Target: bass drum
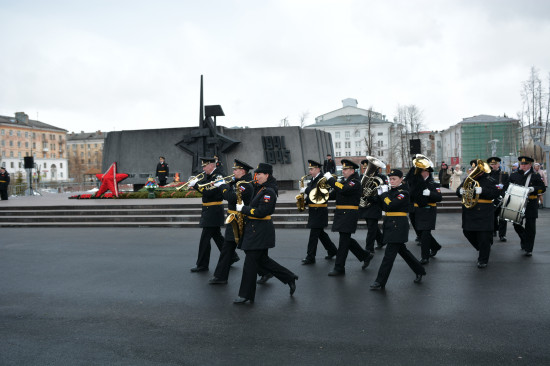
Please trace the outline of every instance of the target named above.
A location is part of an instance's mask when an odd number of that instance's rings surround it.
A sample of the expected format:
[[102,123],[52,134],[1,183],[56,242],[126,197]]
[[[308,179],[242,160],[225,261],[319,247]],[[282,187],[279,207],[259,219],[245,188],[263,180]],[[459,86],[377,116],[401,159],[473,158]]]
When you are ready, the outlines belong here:
[[528,187],[526,187],[510,183],[508,188],[502,201],[502,205],[501,210],[499,216],[500,219],[512,222],[513,223],[520,224],[524,216],[529,194]]

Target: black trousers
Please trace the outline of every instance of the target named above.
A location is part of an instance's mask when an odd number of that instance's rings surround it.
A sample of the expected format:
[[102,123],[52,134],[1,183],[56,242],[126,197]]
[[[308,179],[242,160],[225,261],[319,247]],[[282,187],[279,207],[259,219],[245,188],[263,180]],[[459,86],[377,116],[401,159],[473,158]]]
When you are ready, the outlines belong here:
[[415,222],[416,214],[415,212],[409,212],[409,218],[412,226],[416,234],[416,237],[419,238],[420,238],[420,232],[417,230]]
[[0,196],[1,200],[8,200],[8,197],[7,188],[3,189],[0,189]]
[[433,236],[431,233],[431,230],[423,230],[419,231],[420,235],[421,249],[421,255],[422,259],[429,259],[430,255],[430,250],[438,251],[442,247]]
[[268,249],[264,249],[262,250],[245,250],[246,255],[244,263],[241,282],[239,292],[239,296],[250,300],[254,300],[256,291],[256,281],[258,273],[269,273],[273,275],[282,282],[286,284],[294,280],[295,274],[272,259],[268,255]]
[[498,237],[502,237],[506,236],[507,225],[507,221],[502,219],[502,220],[499,219],[500,209],[496,209],[495,211],[494,220],[494,233],[497,233],[498,230]]
[[337,252],[337,248],[323,228],[311,228],[309,238],[307,250],[307,254],[306,259],[315,261],[316,254],[317,250],[318,241],[320,240],[328,255],[334,256]]
[[364,261],[369,253],[362,249],[362,248],[355,239],[351,238],[351,233],[339,232],[339,245],[337,251],[335,265],[334,269],[341,272],[345,272],[345,265],[349,250],[356,256],[359,261]]
[[398,253],[402,257],[415,274],[420,275],[425,275],[426,273],[424,267],[420,263],[416,257],[409,251],[404,243],[388,243],[384,255],[384,257],[381,263],[376,280],[375,281],[379,283],[383,286],[386,284],[392,269],[395,259]]
[[536,234],[536,218],[525,218],[524,221],[525,226],[524,227],[520,225],[516,224],[513,225],[515,230],[520,238],[521,242],[521,248],[528,252],[532,252],[534,247],[534,243]]
[[229,241],[225,240],[223,244],[222,248],[220,252],[220,256],[213,276],[221,280],[227,280],[229,275],[230,267],[236,255],[236,251],[237,243],[234,241]]
[[368,230],[366,238],[366,245],[365,249],[369,252],[374,252],[374,244],[375,240],[379,245],[382,245],[383,235],[378,225],[378,219],[368,218],[365,219],[367,226],[367,230]]
[[159,185],[161,186],[165,186],[166,184],[167,179],[165,178],[159,178]]
[[470,243],[475,249],[479,251],[478,262],[484,263],[488,263],[489,258],[491,249],[492,237],[492,231],[469,231],[463,230],[464,235]]
[[198,258],[196,263],[197,267],[208,267],[210,259],[211,247],[210,240],[213,239],[216,245],[221,252],[224,241],[224,237],[221,233],[221,228],[218,226],[214,227],[203,227],[200,240]]

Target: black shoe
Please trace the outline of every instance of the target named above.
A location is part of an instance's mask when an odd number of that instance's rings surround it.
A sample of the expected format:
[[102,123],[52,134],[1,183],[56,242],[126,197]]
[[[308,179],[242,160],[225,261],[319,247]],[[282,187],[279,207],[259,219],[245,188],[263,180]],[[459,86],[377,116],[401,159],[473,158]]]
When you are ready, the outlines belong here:
[[191,268],[190,271],[193,272],[197,272],[208,271],[208,267],[202,267],[196,266],[198,267]]
[[332,254],[334,255],[326,255],[325,258],[326,260],[330,260],[334,258],[333,257],[337,254]]
[[532,252],[530,251],[526,251],[526,253],[524,255],[528,257],[531,257],[532,256]]
[[369,252],[362,266],[362,269],[366,269],[369,265],[371,261],[374,257],[374,254]]
[[382,290],[386,287],[377,282],[374,282],[374,283],[370,285],[370,290]]
[[227,284],[228,282],[227,280],[223,280],[216,277],[212,277],[208,282],[210,284]]
[[420,260],[420,264],[424,265],[429,263],[429,259],[424,258]]
[[482,262],[478,262],[477,265],[478,268],[482,269],[487,267],[487,263]]
[[384,249],[384,244],[376,244],[378,245],[374,248],[377,250],[381,250]]
[[295,275],[292,281],[291,280],[288,284],[290,288],[290,295],[292,296],[296,289],[296,284],[295,282],[298,278],[299,277]]
[[441,246],[437,249],[435,250],[431,249],[433,250],[430,250],[430,257],[435,257],[439,250],[441,250],[442,247]]
[[506,242],[507,240],[505,236],[500,236],[500,238],[499,238],[501,242]]
[[420,283],[422,281],[423,275],[417,274],[415,280],[414,278],[414,283]]
[[332,270],[332,271],[328,273],[328,276],[343,276],[345,275],[345,271]]
[[311,260],[311,259],[306,258],[301,261],[303,265],[315,264],[315,260]]
[[240,259],[240,257],[236,254],[235,254],[232,260],[231,264],[238,262]]
[[265,284],[269,279],[273,277],[273,275],[271,274],[268,274],[264,275],[259,279],[255,282],[258,284]]
[[252,300],[240,297],[239,297],[235,299],[234,299],[233,303],[236,304],[245,304],[247,302],[253,303],[254,301]]

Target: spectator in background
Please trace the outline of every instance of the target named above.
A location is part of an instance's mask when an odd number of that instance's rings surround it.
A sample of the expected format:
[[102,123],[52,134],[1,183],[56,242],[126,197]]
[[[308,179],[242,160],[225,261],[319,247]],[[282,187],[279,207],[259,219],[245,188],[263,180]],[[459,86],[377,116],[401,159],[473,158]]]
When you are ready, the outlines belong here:
[[323,166],[323,172],[325,173],[330,172],[328,173],[335,174],[336,172],[336,165],[333,159],[331,154],[327,154],[327,159],[324,161]]
[[[540,175],[543,182],[546,187],[547,187],[547,177],[546,173],[542,168],[540,164],[541,163],[535,163],[533,167],[534,172],[538,173]],[[539,208],[543,208],[543,194],[539,194],[538,197],[539,204]]]
[[441,167],[438,174],[439,180],[442,187],[449,188],[450,175],[448,172],[448,167],[446,163],[442,161]]
[[4,166],[3,166],[1,167],[0,168],[0,196],[1,200],[8,200],[8,191],[7,193],[8,186],[10,182],[10,176],[8,172],[6,170]]
[[454,191],[458,190],[457,189],[460,185],[462,181],[463,170],[462,172],[461,167],[458,163],[454,168],[455,169],[449,168],[452,169],[450,173],[450,189]]
[[512,167],[512,173],[516,172],[518,169],[519,164],[517,162],[513,164]]

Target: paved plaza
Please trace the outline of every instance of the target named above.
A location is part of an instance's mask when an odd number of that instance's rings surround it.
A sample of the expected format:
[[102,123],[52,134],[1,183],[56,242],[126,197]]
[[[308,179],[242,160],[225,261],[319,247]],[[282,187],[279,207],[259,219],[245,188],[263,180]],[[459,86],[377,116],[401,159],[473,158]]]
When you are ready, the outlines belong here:
[[[444,247],[426,268],[427,275],[421,284],[413,284],[414,275],[401,258],[397,259],[385,292],[371,292],[368,288],[375,278],[383,252],[378,250],[369,268],[361,271],[361,265],[352,255],[348,256],[346,277],[332,278],[327,276],[334,262],[325,260],[321,244],[315,265],[304,266],[299,263],[305,255],[308,230],[277,229],[277,247],[270,251],[272,257],[299,275],[296,293],[290,298],[288,287],[273,279],[258,288],[255,304],[240,306],[232,303],[238,292],[244,255],[231,271],[228,285],[207,285],[217,261],[218,249],[212,249],[210,272],[189,273],[196,260],[200,229],[156,228],[33,228],[1,228],[0,240],[0,365],[368,365],[550,365],[550,249],[550,209],[540,210],[537,237],[533,257],[522,257],[517,236],[508,224],[508,243],[494,243],[488,268],[481,270],[476,267],[477,252],[463,239],[460,214],[439,215],[435,236]],[[410,240],[408,247],[419,257],[420,248]],[[359,231],[353,236],[363,243],[366,231]]]

